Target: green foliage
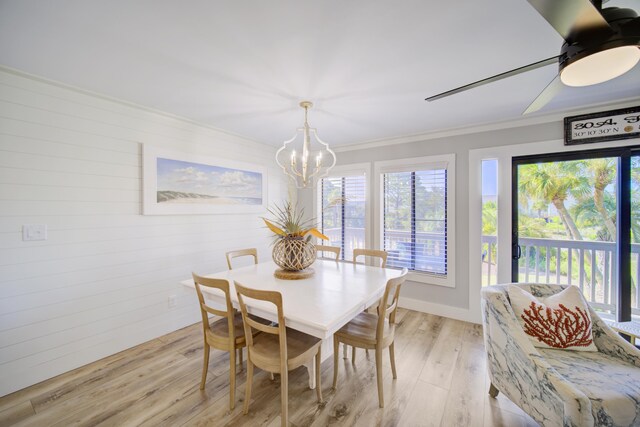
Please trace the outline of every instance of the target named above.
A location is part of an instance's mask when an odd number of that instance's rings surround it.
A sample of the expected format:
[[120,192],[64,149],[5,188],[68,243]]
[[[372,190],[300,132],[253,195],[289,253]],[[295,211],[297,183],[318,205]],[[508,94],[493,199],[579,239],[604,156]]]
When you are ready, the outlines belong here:
[[[596,208],[595,203],[593,198],[585,198],[578,201],[571,209],[571,211],[583,231],[583,235],[586,240],[607,241],[614,241],[617,236],[612,236],[608,229],[604,225],[603,218]],[[615,223],[616,213],[615,196],[609,193],[604,193],[604,206],[607,212],[609,219]]]
[[489,202],[483,203],[482,210],[482,234],[488,236],[495,236],[497,233],[497,204],[494,200]]
[[[444,224],[446,216],[445,205],[446,190],[443,183],[431,183],[434,171],[420,171],[413,174],[411,172],[391,173],[384,174],[384,195],[385,229],[409,231],[411,227],[411,211],[415,208],[416,232],[439,233],[444,233]],[[414,180],[415,196],[415,206],[412,205],[412,180]]]
[[[560,238],[573,239],[572,235],[567,232],[566,221],[574,221],[584,240],[611,241],[615,240],[616,210],[615,182],[617,165],[614,158],[601,158],[584,160],[524,165],[519,168],[519,210],[520,236],[527,237]],[[631,235],[633,243],[640,243],[640,157],[633,157],[631,175],[632,185],[631,208]],[[542,224],[533,218],[542,218],[551,206],[555,207],[558,202],[569,204],[568,212],[570,217],[565,219],[560,216],[545,218],[546,224]],[[605,221],[611,225],[607,228]]]
[[540,218],[536,218],[525,216],[521,216],[523,217],[519,217],[519,225],[518,232],[520,236],[532,237],[537,238],[548,238],[552,237],[550,231],[547,227],[546,219]]
[[[616,208],[616,188],[617,162],[615,158],[594,159],[522,165],[518,168],[518,224],[520,237],[600,241],[615,241],[617,233]],[[559,275],[562,283],[567,283],[571,263],[571,283],[577,283],[583,278],[586,286],[596,286],[596,295],[602,291],[606,270],[603,252],[599,250],[572,251],[570,261],[568,249],[558,252],[551,242],[548,250],[545,246],[530,247],[523,253],[519,263],[521,280],[534,280],[536,270],[542,275],[554,276]],[[634,156],[631,160],[631,237],[633,243],[640,243],[640,156]],[[495,235],[495,203],[483,203],[483,235]],[[632,295],[636,292],[638,257],[632,256]],[[524,275],[525,268],[530,272],[528,279]]]
[[323,228],[329,229],[341,227],[341,212],[342,192],[342,188],[329,179],[325,179],[323,182],[323,199],[322,214]]
[[[365,218],[366,202],[359,190],[361,188],[359,183],[349,180],[362,180],[362,177],[345,177],[346,194],[343,198],[343,191],[341,180],[336,180],[326,179],[323,181],[322,210],[322,228],[325,230],[338,228],[342,227],[342,212],[344,208],[345,228],[365,228]],[[349,194],[350,191],[356,194]]]

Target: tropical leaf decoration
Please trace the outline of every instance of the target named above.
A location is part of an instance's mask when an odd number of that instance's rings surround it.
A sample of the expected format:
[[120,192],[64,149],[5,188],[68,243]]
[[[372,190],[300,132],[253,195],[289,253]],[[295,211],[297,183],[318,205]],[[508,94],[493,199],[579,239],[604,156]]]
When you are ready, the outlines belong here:
[[290,239],[303,239],[310,240],[312,236],[316,237],[323,240],[328,240],[328,237],[321,233],[315,226],[315,221],[312,219],[308,220],[304,220],[304,209],[298,209],[296,205],[295,208],[289,201],[282,207],[276,205],[267,211],[274,217],[271,221],[266,218],[262,218],[268,228],[275,234],[277,239],[285,238]]

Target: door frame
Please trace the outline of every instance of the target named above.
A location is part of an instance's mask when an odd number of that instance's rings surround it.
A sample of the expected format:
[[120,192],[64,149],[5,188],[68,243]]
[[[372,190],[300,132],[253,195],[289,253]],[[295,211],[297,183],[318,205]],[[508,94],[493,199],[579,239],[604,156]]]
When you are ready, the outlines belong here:
[[640,146],[633,146],[578,150],[577,151],[519,156],[512,158],[512,183],[511,212],[512,220],[511,241],[511,282],[519,282],[519,261],[521,253],[518,243],[518,167],[522,165],[603,158],[617,158],[618,165],[616,179],[617,183],[616,192],[616,228],[617,232],[616,241],[616,278],[617,292],[616,311],[617,321],[631,321],[631,259],[630,218],[631,214],[630,203],[631,198],[630,165],[632,155],[640,153]]
[[469,151],[468,202],[469,239],[468,244],[469,251],[468,258],[469,269],[468,273],[469,299],[468,317],[477,323],[481,322],[482,265],[480,255],[482,246],[481,242],[482,224],[481,215],[471,214],[482,210],[481,165],[482,160],[493,159],[498,160],[498,246],[497,250],[498,272],[498,283],[506,284],[511,282],[511,260],[512,204],[511,165],[513,157],[551,153],[557,153],[619,147],[636,146],[640,144],[640,138],[626,140],[605,142],[584,145],[572,146],[565,146],[563,139],[547,140],[540,140],[528,143],[481,148]]

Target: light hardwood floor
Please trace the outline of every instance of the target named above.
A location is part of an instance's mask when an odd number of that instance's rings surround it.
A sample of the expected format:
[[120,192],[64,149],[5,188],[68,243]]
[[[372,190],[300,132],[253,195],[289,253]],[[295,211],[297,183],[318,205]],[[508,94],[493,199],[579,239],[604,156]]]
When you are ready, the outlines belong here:
[[[276,426],[280,424],[279,377],[272,382],[266,372],[256,371],[249,415],[242,415],[246,370],[239,372],[237,377],[236,410],[228,412],[228,354],[214,349],[211,354],[209,374],[205,390],[199,390],[203,347],[199,323],[4,397],[0,399],[0,425],[39,426],[184,426]],[[300,368],[289,374],[289,408],[291,424],[295,426],[355,425],[362,426],[536,426],[535,422],[501,394],[495,400],[488,396],[488,382],[481,326],[403,309],[398,311],[399,326],[396,332],[396,358],[398,378],[393,381],[387,352],[384,365],[385,409],[378,408],[374,355],[359,351],[355,365],[341,356],[337,391],[331,390],[333,367],[331,357],[322,364],[322,387],[325,404],[317,405],[315,391],[308,388],[306,369]]]

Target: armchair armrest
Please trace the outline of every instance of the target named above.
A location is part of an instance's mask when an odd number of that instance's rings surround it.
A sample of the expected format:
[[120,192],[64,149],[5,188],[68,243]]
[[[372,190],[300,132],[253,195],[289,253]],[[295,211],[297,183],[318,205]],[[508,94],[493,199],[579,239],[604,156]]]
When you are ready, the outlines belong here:
[[595,344],[599,352],[606,354],[624,361],[640,368],[640,350],[626,341],[616,332],[607,325],[597,314],[591,307],[590,314],[592,321],[592,327]]

